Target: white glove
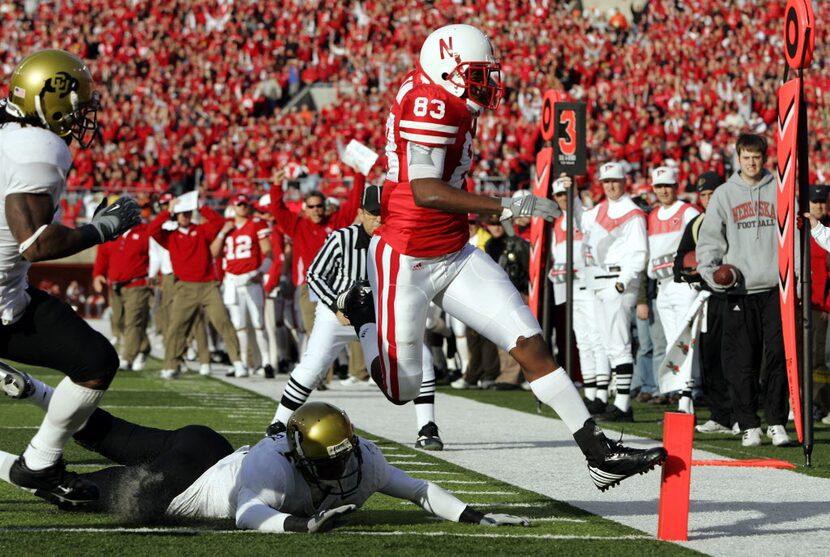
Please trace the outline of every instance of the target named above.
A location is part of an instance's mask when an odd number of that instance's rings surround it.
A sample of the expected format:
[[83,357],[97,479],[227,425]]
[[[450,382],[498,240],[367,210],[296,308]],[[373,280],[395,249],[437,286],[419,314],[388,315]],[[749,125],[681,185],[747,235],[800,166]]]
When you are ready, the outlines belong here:
[[562,214],[558,206],[554,201],[541,197],[533,195],[525,195],[525,196],[514,198],[503,197],[500,201],[503,208],[500,218],[501,221],[519,217],[540,217],[548,221],[552,221]]
[[353,504],[339,506],[335,508],[322,511],[314,515],[308,522],[308,533],[318,533],[327,532],[337,527],[344,525],[347,521],[344,516],[353,512],[358,508]]
[[481,525],[488,526],[511,526],[515,525],[524,526],[530,526],[529,518],[516,516],[508,514],[496,513],[490,513],[484,515],[480,522]]
[[94,228],[100,237],[100,244],[113,240],[131,228],[140,223],[140,209],[136,201],[129,196],[124,195],[117,199],[114,204],[107,206],[106,197],[96,209],[90,222],[87,226]]

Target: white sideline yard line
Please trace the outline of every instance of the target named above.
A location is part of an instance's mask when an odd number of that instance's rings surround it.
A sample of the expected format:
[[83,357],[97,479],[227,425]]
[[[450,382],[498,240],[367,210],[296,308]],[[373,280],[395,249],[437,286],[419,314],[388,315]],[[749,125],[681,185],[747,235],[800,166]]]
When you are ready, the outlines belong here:
[[[442,471],[428,470],[408,470],[400,469],[404,472],[414,475],[418,474],[420,475],[427,474],[450,475],[461,475],[461,472]],[[408,462],[403,464],[409,464]]]
[[[519,502],[504,502],[502,503],[474,503],[473,507],[480,508],[504,507],[519,508],[540,508],[549,506],[551,503],[543,502],[539,502],[535,503],[531,502],[527,503]],[[403,506],[413,504],[409,501],[401,501],[399,504]]]
[[397,461],[389,461],[389,464],[396,465],[420,466],[427,467],[432,467],[440,465],[436,463],[419,462]]
[[518,495],[518,492],[508,491],[477,491],[457,490],[453,490],[450,492],[454,494],[473,495]]
[[479,480],[437,480],[433,483],[446,484],[466,484],[470,485],[475,484],[489,484],[490,482],[483,481]]
[[[429,537],[453,537],[499,539],[582,540],[612,540],[616,541],[635,540],[647,540],[652,538],[645,535],[607,536],[595,536],[540,534],[507,534],[485,533],[447,532],[398,531],[356,531],[338,530],[327,535],[349,535],[373,537],[402,537],[406,536]],[[248,530],[220,530],[189,528],[150,528],[146,527],[128,528],[123,527],[113,528],[97,528],[93,527],[83,528],[37,527],[1,527],[0,533],[98,533],[143,534],[190,535],[198,534],[209,535],[274,535],[273,533]]]

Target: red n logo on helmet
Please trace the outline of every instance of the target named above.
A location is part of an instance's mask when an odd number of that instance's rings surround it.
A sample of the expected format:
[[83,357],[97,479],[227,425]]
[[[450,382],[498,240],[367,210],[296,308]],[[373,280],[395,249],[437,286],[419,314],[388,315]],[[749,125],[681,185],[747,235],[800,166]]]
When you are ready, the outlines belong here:
[[444,53],[446,52],[449,57],[453,57],[453,48],[452,37],[448,37],[449,44],[447,44],[443,38],[439,40],[439,50],[440,56],[442,60],[445,58]]

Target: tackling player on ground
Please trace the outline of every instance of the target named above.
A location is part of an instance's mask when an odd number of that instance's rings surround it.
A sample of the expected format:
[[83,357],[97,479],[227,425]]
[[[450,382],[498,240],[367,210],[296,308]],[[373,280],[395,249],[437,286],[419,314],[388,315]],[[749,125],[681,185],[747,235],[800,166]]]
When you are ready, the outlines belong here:
[[390,401],[401,405],[417,397],[421,381],[421,350],[428,307],[430,300],[506,350],[521,364],[537,398],[553,407],[570,430],[588,460],[590,473],[597,487],[604,490],[627,477],[651,469],[667,457],[664,449],[633,450],[607,439],[592,419],[566,372],[555,362],[541,335],[540,326],[503,270],[485,254],[469,245],[467,213],[500,214],[503,221],[518,217],[539,217],[552,221],[560,212],[553,201],[531,195],[501,199],[466,192],[466,178],[473,158],[472,145],[478,117],[485,109],[496,109],[504,92],[500,79],[500,68],[487,35],[469,25],[447,25],[429,35],[421,48],[418,67],[404,79],[387,120],[387,179],[383,187],[382,224],[371,243],[369,279],[374,299],[368,297],[368,288],[357,286],[341,297],[340,305],[358,332],[373,378]]
[[[343,516],[358,509],[376,492],[411,501],[423,509],[446,520],[490,526],[530,524],[527,518],[495,513],[483,514],[467,505],[433,482],[413,478],[389,463],[375,443],[359,438],[344,411],[322,401],[303,404],[287,422],[287,430],[235,451],[227,440],[217,432],[205,426],[191,425],[175,430],[153,429],[129,422],[98,409],[90,416],[86,425],[73,436],[78,444],[120,464],[83,475],[101,486],[101,499],[87,506],[89,510],[125,514],[125,518],[142,523],[163,521],[168,517],[235,519],[237,528],[267,532],[325,532],[344,523]],[[0,368],[23,389],[14,397],[25,399],[46,411],[55,390],[36,379],[1,362]],[[0,479],[7,481],[14,455],[0,451]]]
[[[12,73],[8,97],[0,108],[0,304],[0,357],[59,370],[68,376],[58,384],[42,424],[22,455],[10,465],[9,481],[46,499],[83,504],[98,498],[97,486],[66,470],[62,457],[65,442],[84,424],[96,408],[114,376],[119,364],[117,353],[107,339],[92,329],[69,305],[28,284],[27,273],[32,262],[62,258],[114,239],[140,222],[139,206],[126,195],[108,207],[103,202],[87,225],[72,229],[53,221],[73,160],[68,146],[74,139],[82,149],[88,147],[97,135],[98,94],[94,91],[91,73],[82,60],[62,50],[42,50],[22,60]],[[12,394],[23,388],[14,378],[0,369],[2,390]]]

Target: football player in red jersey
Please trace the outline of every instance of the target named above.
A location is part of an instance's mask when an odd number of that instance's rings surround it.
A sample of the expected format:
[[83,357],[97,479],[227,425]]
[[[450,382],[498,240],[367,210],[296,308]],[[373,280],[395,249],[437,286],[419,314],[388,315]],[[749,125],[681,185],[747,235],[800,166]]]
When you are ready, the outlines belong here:
[[386,122],[387,179],[383,187],[382,224],[370,245],[369,279],[374,300],[368,300],[369,288],[357,286],[341,297],[340,304],[357,330],[375,382],[391,402],[401,405],[417,397],[421,381],[421,347],[430,300],[506,350],[521,364],[537,398],[553,407],[572,433],[587,458],[591,477],[602,491],[627,477],[651,469],[667,457],[664,449],[633,450],[606,438],[594,422],[567,374],[554,360],[542,337],[540,326],[505,272],[483,252],[470,245],[467,213],[500,214],[503,221],[517,217],[540,217],[550,221],[560,213],[554,201],[532,195],[500,199],[466,192],[466,178],[473,158],[472,145],[478,116],[486,109],[496,109],[503,94],[499,65],[488,37],[476,27],[455,24],[442,27],[429,35],[422,46],[417,67],[404,79]]
[[264,328],[264,301],[263,278],[272,265],[272,251],[269,237],[270,229],[267,222],[252,216],[251,201],[243,194],[237,194],[230,201],[235,217],[227,222],[211,246],[212,253],[217,257],[224,249],[223,262],[224,275],[223,286],[223,300],[227,308],[238,338],[241,353],[244,360],[248,351],[248,325],[253,328],[262,366],[254,373],[273,379],[274,371],[270,363],[268,343]]

